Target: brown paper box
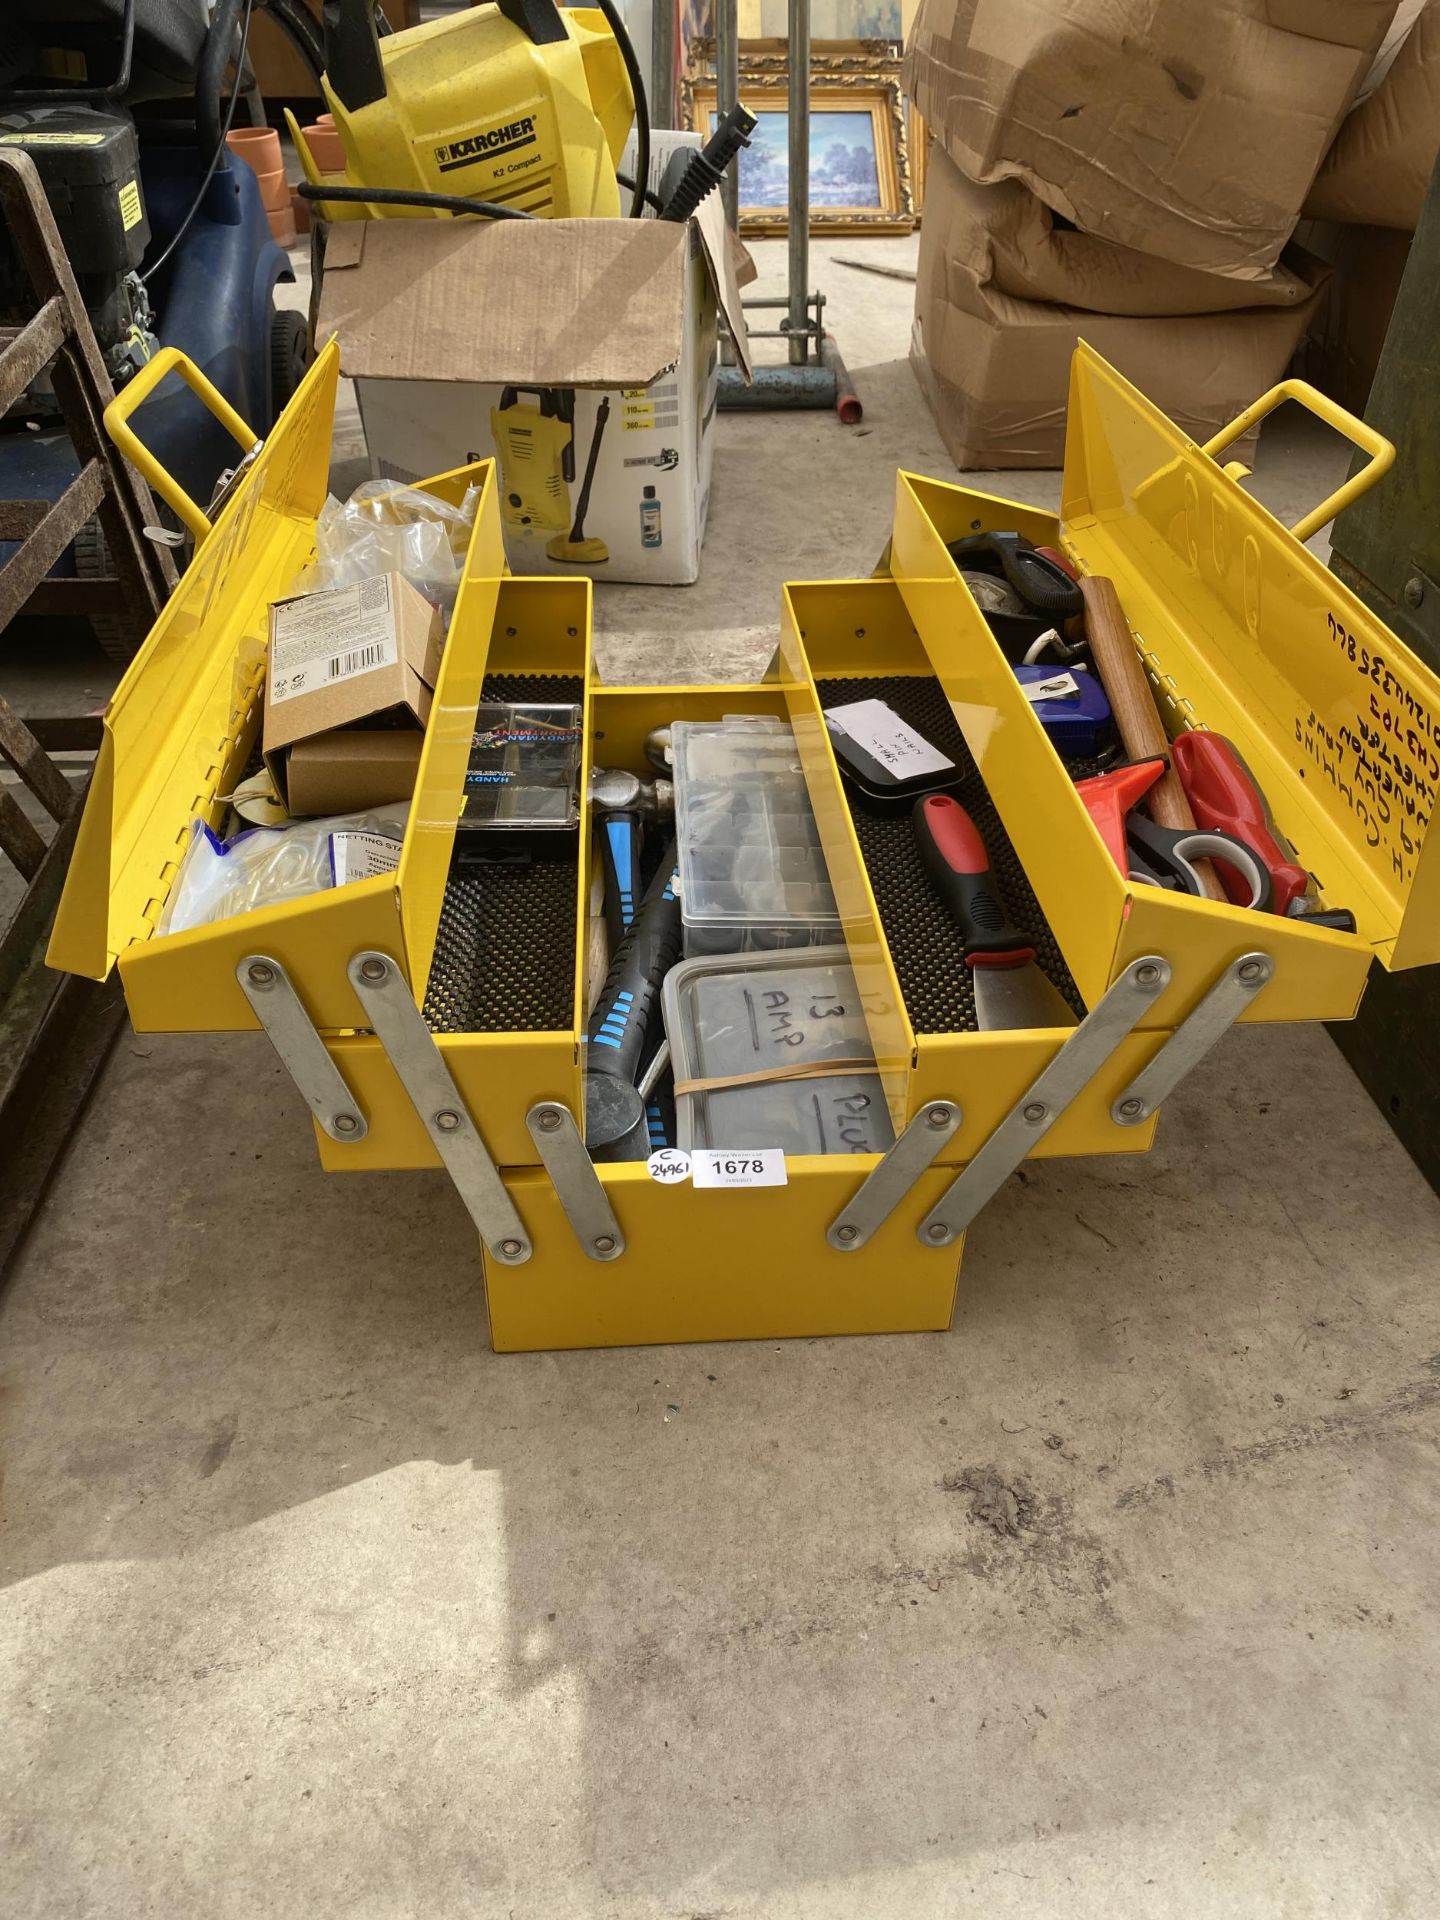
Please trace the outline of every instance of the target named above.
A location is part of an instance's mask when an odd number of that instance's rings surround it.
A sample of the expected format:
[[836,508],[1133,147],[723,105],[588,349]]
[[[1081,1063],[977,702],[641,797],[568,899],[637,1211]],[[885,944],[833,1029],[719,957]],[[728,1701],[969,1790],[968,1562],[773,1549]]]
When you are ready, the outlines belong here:
[[905,57],[905,85],[936,141],[971,178],[989,183],[1013,176],[1086,233],[1184,265],[1253,280],[1274,267],[1318,167],[1395,10],[1395,0],[922,0]]
[[1064,305],[1018,300],[976,280],[966,263],[974,257],[975,237],[962,178],[943,154],[932,153],[920,250],[911,361],[950,453],[960,468],[1060,467],[1063,457],[1070,358],[1079,339],[1088,341],[1194,439],[1208,438],[1281,377],[1324,291],[1328,270],[1298,249],[1287,259],[1308,290],[1299,306],[1156,318],[1108,315]]
[[[1297,274],[1280,264],[1256,281],[1240,281],[1149,256],[1067,227],[1018,179],[986,185],[971,181],[941,154],[938,163],[945,168],[944,192],[951,259],[978,283],[1019,300],[1066,305],[1106,314],[1143,316],[1190,315],[1259,306],[1296,307],[1309,299],[1312,288]],[[937,217],[927,206],[926,220]]]
[[424,737],[417,728],[398,730],[332,731],[292,745],[286,754],[287,803],[291,812],[304,817],[356,812],[412,798]]
[[[270,644],[262,738],[264,758],[280,798],[295,812],[347,812],[375,802],[376,775],[360,767],[353,748],[308,758],[301,792],[312,797],[319,781],[327,801],[321,809],[292,798],[288,774],[294,749],[338,737],[382,738],[400,728],[419,739],[427,720],[443,641],[438,610],[396,572],[344,587],[273,603],[270,612]],[[380,784],[395,784],[395,748],[379,746],[377,751],[389,769]],[[341,762],[350,764],[355,780],[347,787]],[[409,797],[407,787],[389,799]]]
[[1430,0],[1392,48],[1377,86],[1349,112],[1304,203],[1306,217],[1414,231],[1440,146],[1440,0]]

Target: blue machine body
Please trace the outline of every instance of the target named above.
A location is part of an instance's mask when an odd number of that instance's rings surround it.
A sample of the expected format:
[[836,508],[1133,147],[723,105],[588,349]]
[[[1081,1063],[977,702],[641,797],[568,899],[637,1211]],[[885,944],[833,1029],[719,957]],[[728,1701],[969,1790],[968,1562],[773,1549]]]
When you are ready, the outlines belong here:
[[[272,239],[257,180],[246,162],[228,154],[212,177],[199,210],[176,249],[149,286],[158,342],[185,352],[261,438],[270,431],[275,411],[271,362],[271,327],[276,282],[295,278],[287,256]],[[135,431],[193,499],[205,505],[221,472],[239,458],[237,444],[182,382],[170,377],[134,416]],[[46,427],[42,431],[0,430],[0,499],[54,502],[76,476],[80,464],[64,429]],[[146,144],[141,147],[141,179],[152,236],[147,258],[159,258],[191,204],[209,158],[191,147]],[[51,569],[58,576],[75,574],[73,547]],[[0,542],[0,566],[15,552],[15,543]]]

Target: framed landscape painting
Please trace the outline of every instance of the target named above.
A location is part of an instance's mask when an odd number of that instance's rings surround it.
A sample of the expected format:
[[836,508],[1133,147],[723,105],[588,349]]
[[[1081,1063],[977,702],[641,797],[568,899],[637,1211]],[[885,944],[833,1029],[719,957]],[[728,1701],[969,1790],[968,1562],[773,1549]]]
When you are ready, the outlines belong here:
[[[914,226],[904,107],[897,80],[889,74],[866,72],[858,62],[836,71],[819,57],[810,88],[810,229],[819,234],[905,233]],[[740,99],[758,119],[755,132],[738,160],[741,231],[750,234],[782,233],[788,224],[789,168],[789,83],[784,61],[749,58],[741,48]],[[708,134],[716,124],[716,86],[708,75],[690,83],[690,126]]]

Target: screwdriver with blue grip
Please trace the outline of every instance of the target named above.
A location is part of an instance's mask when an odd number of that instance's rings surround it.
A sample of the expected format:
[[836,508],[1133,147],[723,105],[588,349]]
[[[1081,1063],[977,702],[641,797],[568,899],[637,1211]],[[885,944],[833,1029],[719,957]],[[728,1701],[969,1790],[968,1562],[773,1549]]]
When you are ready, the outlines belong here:
[[680,957],[683,937],[681,907],[676,888],[676,846],[672,839],[638,909],[615,950],[590,1026],[586,1081],[586,1145],[593,1158],[604,1160],[644,1160],[651,1150],[651,1130],[637,1085],[656,1033],[663,978]]

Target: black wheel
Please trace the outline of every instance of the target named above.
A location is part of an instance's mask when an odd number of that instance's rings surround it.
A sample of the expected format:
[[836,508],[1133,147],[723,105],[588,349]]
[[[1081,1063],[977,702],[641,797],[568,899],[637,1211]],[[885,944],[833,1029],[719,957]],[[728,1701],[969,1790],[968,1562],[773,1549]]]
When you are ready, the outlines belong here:
[[270,326],[270,358],[272,389],[272,415],[268,425],[272,426],[302,380],[309,364],[308,328],[305,316],[292,310],[280,309],[272,315]]
[[[121,612],[91,613],[88,617],[97,643],[107,658],[121,669],[129,665],[146,634]],[[107,541],[98,518],[93,518],[80,529],[74,543],[75,570],[78,577],[88,579],[102,578],[113,573]],[[122,590],[117,581],[113,589],[117,604],[120,604]]]

